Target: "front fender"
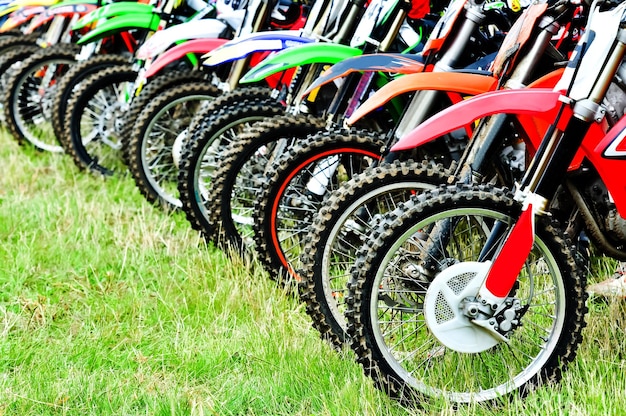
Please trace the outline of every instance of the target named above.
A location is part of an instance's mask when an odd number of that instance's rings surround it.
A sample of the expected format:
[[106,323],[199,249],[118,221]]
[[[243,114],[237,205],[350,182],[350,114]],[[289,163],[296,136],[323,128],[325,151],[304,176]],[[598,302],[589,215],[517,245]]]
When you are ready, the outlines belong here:
[[488,92],[458,103],[438,113],[421,124],[401,139],[392,147],[390,151],[402,151],[415,148],[443,135],[467,125],[478,119],[498,113],[504,113],[536,116],[546,119],[553,119],[556,112],[562,104],[558,99],[562,93],[551,89],[538,89],[501,90]]
[[217,38],[228,27],[225,23],[217,19],[204,19],[202,20],[194,20],[175,25],[156,32],[138,49],[136,57],[140,60],[146,60],[158,56],[168,48],[177,43],[191,39],[196,39]]
[[375,110],[394,98],[402,94],[422,90],[453,91],[462,95],[476,95],[491,91],[497,86],[497,79],[491,76],[477,74],[473,73],[451,72],[427,72],[407,75],[394,80],[387,84],[366,100],[353,114],[346,122],[351,126],[368,113]]
[[363,54],[362,50],[348,46],[339,44],[319,43],[311,43],[287,49],[269,57],[257,65],[251,70],[241,79],[240,83],[251,83],[258,82],[273,74],[295,67],[309,64],[320,63],[333,65],[348,58]]
[[303,95],[307,95],[312,91],[339,78],[344,77],[354,72],[376,72],[381,71],[391,73],[405,74],[420,73],[424,71],[424,66],[419,55],[399,54],[385,53],[387,54],[369,54],[346,59],[334,65],[319,76],[308,88]]
[[48,7],[56,4],[59,0],[19,0],[7,4],[4,8],[0,9],[0,17],[8,15],[23,8],[30,7],[36,7],[41,6]]
[[0,27],[0,32],[11,30],[23,25],[32,19],[35,21],[39,15],[45,14],[47,7],[43,6],[34,6],[20,9],[10,14],[4,23]]
[[256,52],[263,51],[265,52],[278,51],[292,47],[313,42],[310,38],[301,37],[299,31],[277,31],[269,32],[256,32],[242,38],[235,38],[219,48],[212,51],[203,57],[204,61],[203,64],[207,66],[215,66],[241,59],[246,57]]
[[27,33],[32,33],[37,28],[45,24],[57,16],[62,16],[71,17],[76,14],[81,15],[85,15],[97,9],[96,4],[84,3],[76,4],[75,2],[71,2],[75,4],[67,4],[68,2],[62,2],[64,3],[49,8],[34,19],[28,29]]
[[154,11],[154,6],[145,3],[127,2],[120,2],[114,3],[99,8],[81,18],[72,26],[72,30],[77,31],[102,19],[109,19],[117,16],[132,15],[138,16],[146,14],[151,15]]
[[150,66],[145,73],[145,78],[150,78],[174,61],[178,60],[188,54],[204,54],[222,45],[228,41],[225,39],[194,39],[173,47],[162,54],[152,62]]
[[151,14],[137,15],[130,15],[118,16],[104,22],[88,32],[88,33],[75,43],[82,45],[102,39],[113,34],[119,33],[134,29],[142,29],[154,31],[158,28],[161,19],[160,19],[159,15],[150,13]]

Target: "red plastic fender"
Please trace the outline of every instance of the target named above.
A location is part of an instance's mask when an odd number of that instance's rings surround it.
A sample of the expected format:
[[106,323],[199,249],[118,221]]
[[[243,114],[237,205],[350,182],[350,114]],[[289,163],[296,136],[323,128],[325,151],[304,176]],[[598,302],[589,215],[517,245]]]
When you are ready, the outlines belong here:
[[27,33],[32,33],[37,28],[51,20],[56,16],[62,16],[71,17],[76,14],[82,16],[96,9],[97,5],[87,4],[76,4],[70,5],[56,7],[48,9],[46,12],[41,14],[35,18],[28,29]]
[[152,63],[146,72],[145,77],[150,78],[174,61],[178,60],[190,53],[200,54],[204,54],[222,45],[228,41],[228,39],[221,39],[196,39],[187,41],[179,45],[174,46],[162,54],[156,59]]
[[494,114],[503,113],[530,115],[546,119],[553,119],[557,111],[563,103],[559,99],[561,92],[550,89],[532,88],[534,89],[501,90],[484,93],[454,105],[438,113],[421,124],[408,134],[402,138],[392,147],[391,151],[401,151],[415,148],[436,138],[467,125],[478,119]]
[[20,9],[10,14],[8,18],[5,23],[1,26],[2,31],[6,31],[14,29],[24,24],[30,20],[43,13],[47,10],[47,6],[33,6]]

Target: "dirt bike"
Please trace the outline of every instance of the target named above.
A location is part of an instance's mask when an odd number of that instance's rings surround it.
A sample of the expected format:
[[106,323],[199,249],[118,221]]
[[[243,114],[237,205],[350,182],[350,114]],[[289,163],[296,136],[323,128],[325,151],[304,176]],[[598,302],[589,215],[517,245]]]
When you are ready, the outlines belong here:
[[[96,55],[77,64],[60,80],[58,89],[53,98],[53,106],[55,110],[52,114],[51,121],[57,137],[65,137],[64,127],[68,104],[77,86],[90,77],[106,69],[111,83],[115,83],[120,77],[127,78],[129,72],[135,73],[136,78],[133,84],[128,85],[126,97],[120,97],[125,107],[118,115],[120,119],[108,116],[111,120],[116,119],[115,124],[111,124],[120,140],[116,143],[104,141],[105,150],[108,143],[113,146],[121,147],[121,139],[129,133],[123,129],[128,124],[127,120],[134,120],[137,116],[135,108],[142,108],[163,90],[190,78],[197,79],[203,77],[194,71],[189,70],[197,66],[198,50],[189,50],[176,58],[176,69],[186,68],[182,74],[171,73],[166,77],[161,77],[147,86],[141,75],[150,68],[154,58],[169,48],[177,48],[180,43],[187,45],[190,39],[194,39],[191,43],[201,42],[203,47],[214,47],[224,42],[219,36],[228,36],[233,29],[231,25],[239,24],[237,16],[241,11],[219,6],[219,1],[215,6],[219,11],[220,20],[211,17],[213,6],[209,5],[197,13],[188,21],[159,30],[150,37],[136,51],[131,68],[129,59],[124,60],[112,55]],[[77,165],[82,167],[90,164],[89,152],[79,152],[80,145],[75,155]],[[80,156],[84,153],[88,159],[81,163]],[[91,82],[98,82],[97,77],[93,77]],[[92,144],[97,147],[97,141]],[[107,87],[105,83],[101,88]]]
[[47,121],[51,109],[48,97],[56,87],[56,78],[64,73],[78,51],[76,47],[69,45],[73,36],[70,28],[79,19],[96,9],[98,5],[70,0],[62,2],[47,8],[32,19],[24,32],[27,36],[45,30],[45,35],[39,37],[35,45],[24,49],[20,48],[14,56],[15,62],[20,62],[19,66],[13,66],[4,73],[1,80],[4,92],[2,98],[3,119],[8,130],[20,144],[33,144],[38,150],[62,151],[56,139],[51,133]]
[[[364,157],[364,145],[371,143],[370,163],[377,160],[385,146],[385,134],[359,131],[347,131],[331,129],[304,140],[278,157],[271,166],[256,197],[254,208],[254,234],[260,258],[270,273],[276,276],[287,276],[298,261],[302,239],[314,214],[321,206],[325,195],[358,172],[347,168],[356,160]],[[475,15],[468,13],[472,18],[469,24],[461,17],[456,23],[457,31],[435,26],[434,34],[424,48],[423,60],[408,63],[399,55],[371,55],[367,66],[356,61],[355,69],[351,69],[343,62],[327,71],[309,90],[317,85],[322,85],[344,74],[363,70],[370,71],[383,68],[380,64],[390,57],[395,60],[395,68],[403,72],[440,71],[453,65],[468,62],[459,53],[473,48],[467,47],[469,27],[476,31]],[[406,75],[383,86],[379,91],[384,91],[407,78],[413,89],[418,91],[424,99],[422,106],[431,112],[460,100],[465,96],[480,93],[496,87],[502,71],[496,71],[495,75],[456,72],[438,74],[422,72],[414,76]],[[459,140],[455,139],[444,146],[443,154],[449,157],[459,150]],[[402,117],[417,122],[417,117],[409,111],[415,104],[409,104]],[[458,2],[455,9],[451,4],[451,11],[463,10],[464,3]],[[340,179],[334,172],[348,172],[348,178]],[[453,32],[447,43],[437,38]],[[470,6],[480,11],[484,5],[475,4]],[[427,151],[431,159],[437,158],[436,153]],[[438,99],[432,92],[441,90]],[[420,102],[418,97],[412,99],[413,103]],[[552,33],[542,42],[547,43]],[[522,25],[520,20],[514,27]],[[447,25],[452,24],[448,18]]]
[[[623,59],[626,52],[626,4],[593,2],[587,26],[561,80],[553,89],[504,91],[484,94],[434,116],[397,144],[397,150],[413,144],[417,137],[432,137],[463,121],[505,113],[524,119],[542,120],[549,126],[525,174],[512,191],[489,185],[456,184],[419,196],[399,208],[361,251],[349,288],[349,328],[359,360],[385,389],[413,400],[420,395],[444,397],[459,402],[492,400],[516,392],[524,394],[547,382],[557,382],[577,352],[586,313],[585,272],[578,261],[568,229],[580,222],[599,251],[623,261],[623,229],[626,197],[619,167],[623,167],[624,127]],[[394,327],[419,326],[424,330],[393,343],[393,331],[382,333],[393,313]],[[454,363],[455,378],[432,376],[450,374],[445,366]],[[570,207],[571,216],[560,217],[562,207]],[[523,130],[537,130],[528,123]]]
[[[331,45],[327,42],[313,43],[287,49],[260,64],[264,66],[272,65],[279,56],[285,61],[288,55],[290,65],[276,66],[277,71],[299,66],[296,79],[286,88],[260,98],[249,97],[247,103],[238,102],[230,106],[217,109],[205,119],[206,131],[201,132],[197,140],[190,140],[183,156],[179,179],[179,188],[185,211],[194,228],[200,229],[208,239],[214,238],[242,249],[245,234],[250,234],[250,220],[251,196],[261,171],[250,165],[245,167],[233,159],[237,154],[243,162],[249,153],[243,150],[253,137],[237,136],[246,126],[270,116],[273,124],[295,132],[306,132],[323,128],[325,121],[319,117],[315,117],[314,105],[330,104],[333,95],[318,94],[317,102],[301,103],[290,100],[301,86],[308,84],[319,71],[323,62],[331,63],[336,59],[363,53],[364,49],[378,47],[366,42],[363,46],[346,45],[350,38],[350,24],[345,24]],[[390,40],[394,39],[402,20],[397,17],[406,14],[406,5],[401,2],[373,2],[367,7],[366,16],[360,20],[359,27],[367,28],[385,47],[391,46]],[[362,5],[358,2],[353,2],[346,12],[351,17],[353,33],[358,33],[355,17],[362,13]],[[379,16],[367,12],[381,7],[390,8],[392,17],[385,21],[376,21]],[[216,151],[222,154],[221,158],[216,159],[215,172],[210,174],[211,165],[205,162]],[[292,115],[290,109],[300,112],[305,104],[308,108],[306,115],[298,116]],[[387,28],[374,34],[372,28],[386,24]],[[248,181],[241,182],[242,176],[254,172]],[[216,172],[228,172],[228,180]],[[272,150],[268,147],[265,156],[271,157]],[[287,108],[277,105],[276,102],[284,102]],[[201,200],[192,196],[202,194]],[[219,229],[221,236],[215,234]],[[235,187],[240,188],[233,194]],[[332,55],[336,50],[340,53]]]

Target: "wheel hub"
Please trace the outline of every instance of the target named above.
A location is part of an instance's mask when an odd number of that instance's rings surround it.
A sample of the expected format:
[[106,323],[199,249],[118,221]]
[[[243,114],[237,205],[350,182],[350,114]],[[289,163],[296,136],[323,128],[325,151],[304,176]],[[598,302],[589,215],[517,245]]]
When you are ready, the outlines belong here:
[[487,350],[503,340],[493,335],[492,332],[472,322],[474,319],[481,320],[490,316],[479,316],[483,311],[479,303],[474,299],[490,267],[490,263],[474,262],[462,262],[449,267],[437,275],[428,288],[424,302],[424,314],[427,325],[437,339],[448,348],[463,353],[477,353]]
[[96,122],[97,130],[101,139],[117,133],[122,124],[123,110],[123,103],[119,102],[109,103],[97,117]]

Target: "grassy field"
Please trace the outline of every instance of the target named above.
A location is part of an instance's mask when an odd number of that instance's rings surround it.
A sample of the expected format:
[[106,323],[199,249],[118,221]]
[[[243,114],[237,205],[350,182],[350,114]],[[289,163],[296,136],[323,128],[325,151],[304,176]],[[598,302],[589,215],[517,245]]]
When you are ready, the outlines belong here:
[[[405,409],[375,389],[370,379],[364,377],[349,350],[339,355],[317,337],[301,304],[270,281],[258,265],[243,264],[204,244],[181,214],[165,214],[144,201],[130,178],[100,179],[78,171],[66,156],[39,153],[18,147],[4,131],[0,135],[0,414],[33,415],[54,414],[93,415],[174,414],[215,415],[369,415],[437,414],[444,415],[622,415],[626,413],[626,309],[624,301],[590,301],[589,323],[579,355],[560,385],[542,388],[524,400],[513,400],[500,406],[466,406],[456,409],[449,405],[425,403],[423,409]],[[600,264],[592,282],[609,274],[612,266]]]

